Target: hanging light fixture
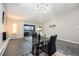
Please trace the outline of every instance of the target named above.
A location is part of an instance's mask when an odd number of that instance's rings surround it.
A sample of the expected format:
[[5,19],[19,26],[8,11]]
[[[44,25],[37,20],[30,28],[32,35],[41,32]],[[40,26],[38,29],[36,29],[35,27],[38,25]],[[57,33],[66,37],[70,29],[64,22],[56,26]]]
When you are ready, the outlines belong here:
[[37,4],[37,10],[40,12],[47,13],[48,9],[48,4],[46,3],[39,3],[41,4]]

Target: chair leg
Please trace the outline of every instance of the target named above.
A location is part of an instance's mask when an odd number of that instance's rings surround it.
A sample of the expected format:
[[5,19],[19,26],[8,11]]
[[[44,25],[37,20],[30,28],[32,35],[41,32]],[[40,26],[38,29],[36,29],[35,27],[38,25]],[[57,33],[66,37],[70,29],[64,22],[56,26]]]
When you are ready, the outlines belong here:
[[34,54],[34,45],[32,48],[32,54]]

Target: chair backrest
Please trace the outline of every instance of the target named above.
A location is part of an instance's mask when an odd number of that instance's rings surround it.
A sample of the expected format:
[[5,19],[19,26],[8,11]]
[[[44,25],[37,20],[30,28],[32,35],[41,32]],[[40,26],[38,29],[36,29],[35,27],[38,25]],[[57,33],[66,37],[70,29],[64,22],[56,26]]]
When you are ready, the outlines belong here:
[[41,39],[41,35],[39,34],[38,34],[38,41],[39,43]]
[[32,33],[32,38],[35,39],[37,38],[37,33]]
[[49,53],[53,54],[54,53],[56,52],[56,43],[57,35],[53,35],[55,36],[51,36],[48,46],[48,49]]

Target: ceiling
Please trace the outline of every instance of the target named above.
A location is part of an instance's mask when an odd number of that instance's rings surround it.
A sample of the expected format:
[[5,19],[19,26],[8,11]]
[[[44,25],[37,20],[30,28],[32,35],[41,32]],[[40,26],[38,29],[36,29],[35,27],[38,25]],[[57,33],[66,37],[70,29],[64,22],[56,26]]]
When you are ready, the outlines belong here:
[[[64,13],[68,11],[69,11],[74,8],[78,8],[79,6],[79,4],[75,3],[42,3],[38,4],[40,3],[8,3],[4,4],[7,11],[7,17],[11,19],[22,20],[27,22],[34,23],[36,24],[41,23],[47,20],[54,18],[54,17]],[[41,4],[44,4],[43,7],[40,7],[43,5],[39,5]]]

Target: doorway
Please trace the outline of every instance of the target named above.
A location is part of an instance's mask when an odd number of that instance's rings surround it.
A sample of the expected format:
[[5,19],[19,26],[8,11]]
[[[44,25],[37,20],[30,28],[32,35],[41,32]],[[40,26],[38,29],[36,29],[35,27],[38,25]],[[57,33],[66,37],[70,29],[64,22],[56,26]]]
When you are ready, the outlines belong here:
[[24,24],[24,37],[29,36],[33,35],[31,34],[35,32],[35,25]]

